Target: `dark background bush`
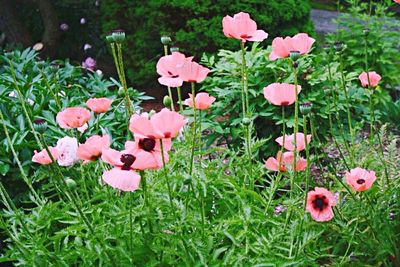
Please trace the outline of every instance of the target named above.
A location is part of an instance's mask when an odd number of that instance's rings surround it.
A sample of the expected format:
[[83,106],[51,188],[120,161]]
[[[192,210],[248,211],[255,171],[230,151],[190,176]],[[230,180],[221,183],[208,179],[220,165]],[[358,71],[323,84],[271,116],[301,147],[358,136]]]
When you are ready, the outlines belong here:
[[158,59],[163,53],[160,36],[166,34],[171,36],[176,46],[180,47],[183,52],[200,58],[203,52],[216,52],[218,48],[231,49],[238,49],[238,44],[234,40],[226,38],[222,32],[222,18],[226,15],[233,15],[241,11],[248,12],[257,23],[259,27],[271,34],[266,43],[271,42],[272,38],[278,35],[291,35],[301,32],[313,32],[313,25],[309,18],[310,8],[310,0],[271,0],[231,1],[225,0],[219,1],[207,0],[203,1],[183,0],[120,1],[110,0],[103,0],[101,4],[103,32],[107,32],[116,28],[123,28],[127,33],[127,42],[128,46],[126,55],[128,76],[132,83],[140,88],[147,88],[155,83],[156,79],[155,66]]

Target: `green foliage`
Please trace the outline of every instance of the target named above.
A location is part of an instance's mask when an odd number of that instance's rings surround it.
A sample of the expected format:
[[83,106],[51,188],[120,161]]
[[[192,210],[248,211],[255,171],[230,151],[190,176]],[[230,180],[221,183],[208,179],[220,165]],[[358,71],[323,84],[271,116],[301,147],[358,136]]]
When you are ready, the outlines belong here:
[[[114,100],[114,104],[118,107],[114,113],[101,117],[99,122],[114,126],[109,134],[113,134],[125,126],[121,122],[125,116],[125,111],[123,103],[123,97],[118,95],[119,84],[114,80],[106,80],[100,75],[95,72],[84,72],[82,68],[71,65],[68,60],[51,62],[45,61],[40,61],[36,58],[37,54],[34,50],[27,49],[23,51],[16,51],[0,56],[0,107],[6,118],[13,144],[26,171],[29,175],[32,170],[31,160],[33,153],[38,147],[30,128],[18,97],[17,85],[22,93],[21,97],[27,107],[30,120],[43,119],[47,121],[50,129],[46,134],[51,142],[64,135],[55,122],[55,114],[68,106],[82,105],[89,97],[109,97]],[[0,130],[0,137],[2,148],[0,152],[0,173],[9,186],[12,195],[23,194],[17,197],[24,197],[25,188],[19,176],[19,172],[15,165],[15,160],[9,157],[10,148],[5,138],[4,132]],[[149,98],[130,87],[130,95],[135,101],[135,107],[139,108],[141,101]],[[12,70],[10,66],[14,68],[15,76],[14,80]],[[90,121],[89,126],[94,125],[96,121]],[[92,127],[88,127],[91,133]],[[59,104],[55,103],[57,98]]]
[[298,32],[313,32],[313,27],[309,18],[310,6],[308,0],[268,1],[243,1],[235,3],[231,1],[195,1],[191,0],[179,1],[150,1],[140,2],[103,0],[101,7],[103,14],[103,29],[105,33],[117,28],[123,28],[127,33],[127,42],[128,46],[126,56],[129,78],[137,86],[147,88],[156,81],[155,65],[163,50],[160,40],[161,35],[168,34],[173,38],[175,44],[185,53],[189,55],[194,55],[199,58],[203,52],[214,52],[220,47],[231,49],[236,47],[236,42],[228,39],[223,35],[221,21],[226,14],[231,16],[241,11],[248,12],[257,23],[259,28],[267,31],[270,35],[269,40],[279,34],[292,35]]

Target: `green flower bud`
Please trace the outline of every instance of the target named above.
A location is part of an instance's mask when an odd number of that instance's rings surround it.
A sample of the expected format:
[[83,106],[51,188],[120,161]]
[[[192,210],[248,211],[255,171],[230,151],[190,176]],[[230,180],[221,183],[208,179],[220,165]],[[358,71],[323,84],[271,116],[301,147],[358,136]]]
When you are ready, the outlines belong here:
[[151,111],[150,109],[149,113],[148,111],[149,117],[151,117],[156,114],[156,111],[152,109]]
[[173,46],[175,47],[171,47],[170,50],[171,53],[175,52],[179,52],[179,47]]
[[172,102],[171,98],[167,95],[165,97],[164,95],[163,102],[164,106],[166,107],[170,107]]
[[337,53],[338,52],[342,52],[344,47],[343,44],[344,43],[340,41],[336,41],[333,46]]
[[66,178],[65,181],[66,185],[67,183],[68,188],[72,189],[76,188],[77,184],[76,183],[73,179],[69,178]]
[[245,125],[246,125],[246,126],[251,124],[251,119],[246,117],[242,119],[242,124]]
[[300,56],[300,52],[298,51],[290,51],[290,57],[294,62],[297,61],[297,60]]
[[48,127],[47,122],[43,119],[37,119],[35,120],[34,121],[34,126],[33,124],[35,131],[36,131],[41,134],[43,134],[47,129],[47,125]]
[[300,104],[300,112],[304,115],[306,115],[310,113],[312,109],[313,104],[310,102],[306,102],[302,104]]
[[118,95],[120,96],[124,96],[125,95],[125,91],[124,91],[123,87],[119,87],[118,91]]
[[162,36],[161,39],[161,43],[164,45],[169,45],[172,41],[170,37],[168,36]]

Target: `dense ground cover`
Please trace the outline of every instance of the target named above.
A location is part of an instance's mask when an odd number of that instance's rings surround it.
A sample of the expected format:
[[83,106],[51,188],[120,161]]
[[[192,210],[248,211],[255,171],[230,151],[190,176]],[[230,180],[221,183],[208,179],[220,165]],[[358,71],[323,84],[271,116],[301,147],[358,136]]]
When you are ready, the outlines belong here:
[[[224,16],[220,34],[237,45],[238,51],[221,50],[216,56],[203,56],[200,66],[193,58],[176,51],[169,51],[172,40],[167,36],[160,38],[165,50],[156,67],[159,83],[166,87],[165,109],[144,113],[139,106],[147,97],[128,86],[124,66],[125,32],[116,31],[106,37],[119,78],[107,80],[88,62],[81,67],[72,66],[68,61],[42,62],[33,50],[7,52],[1,56],[0,83],[0,113],[1,129],[0,172],[4,177],[0,184],[0,195],[3,206],[0,226],[6,247],[0,261],[17,265],[40,266],[100,265],[105,266],[189,266],[398,266],[400,262],[399,165],[399,138],[394,131],[400,108],[395,89],[399,82],[398,32],[392,30],[382,18],[391,16],[387,11],[392,1],[381,4],[352,4],[353,20],[342,23],[346,29],[328,37],[325,45],[304,33],[274,38],[271,46],[264,50],[257,44],[266,40],[268,30],[257,26],[247,13]],[[193,94],[181,96],[182,101],[171,98],[172,89],[179,93],[183,84],[190,85]]]

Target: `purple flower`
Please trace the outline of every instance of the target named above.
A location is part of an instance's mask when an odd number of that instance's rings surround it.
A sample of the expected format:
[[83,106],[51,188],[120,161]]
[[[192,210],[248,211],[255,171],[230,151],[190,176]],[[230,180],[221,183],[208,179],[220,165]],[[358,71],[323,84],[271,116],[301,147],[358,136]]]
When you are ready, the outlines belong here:
[[86,51],[92,48],[93,47],[89,44],[87,43],[83,46],[83,50]]
[[95,2],[95,6],[97,6],[97,8],[100,4],[100,0],[96,0]]
[[80,24],[82,24],[82,25],[86,23],[86,19],[85,18],[81,18],[80,20]]
[[90,57],[87,57],[82,63],[82,67],[86,69],[94,70],[96,66],[96,60]]
[[61,23],[63,24],[60,24],[60,30],[63,31],[68,31],[69,27],[69,25],[65,23]]

